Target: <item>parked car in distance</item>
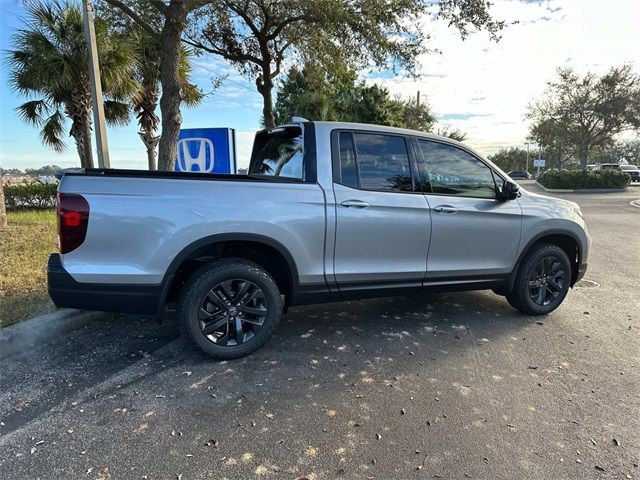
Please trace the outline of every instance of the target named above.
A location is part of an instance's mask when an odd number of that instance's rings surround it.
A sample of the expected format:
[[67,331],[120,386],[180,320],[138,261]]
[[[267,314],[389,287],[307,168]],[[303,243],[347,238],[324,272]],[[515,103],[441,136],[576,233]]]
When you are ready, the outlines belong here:
[[620,167],[621,171],[631,177],[631,182],[640,182],[640,169],[639,167],[635,165],[626,164],[622,165],[621,163]]
[[530,179],[533,177],[532,176],[529,172],[525,171],[510,171],[508,174],[509,177],[513,179]]
[[614,163],[597,163],[593,169],[594,170],[604,170],[611,169],[621,171],[621,167],[620,164]]
[[293,123],[257,132],[247,175],[95,169],[65,173],[59,185],[57,201],[59,252],[50,256],[48,268],[48,289],[53,302],[60,307],[163,315],[168,305],[177,308],[182,333],[202,350],[219,359],[237,358],[262,347],[289,306],[344,300],[436,291],[492,289],[524,314],[545,315],[556,309],[587,268],[591,240],[577,203],[532,193],[522,189],[496,166],[458,141],[421,132],[375,125],[297,120]]

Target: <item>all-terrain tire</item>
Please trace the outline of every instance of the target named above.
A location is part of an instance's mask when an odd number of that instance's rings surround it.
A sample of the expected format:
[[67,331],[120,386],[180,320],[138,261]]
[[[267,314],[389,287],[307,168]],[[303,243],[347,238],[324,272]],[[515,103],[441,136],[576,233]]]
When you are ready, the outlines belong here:
[[[184,286],[180,295],[178,306],[180,330],[184,337],[200,349],[216,359],[223,360],[245,356],[263,346],[279,323],[283,309],[281,293],[275,281],[261,266],[242,258],[224,258],[210,262],[193,273]],[[253,315],[252,321],[262,321],[258,332],[254,333],[255,323],[243,322],[237,323],[237,319],[249,316],[242,313],[240,306],[236,311],[232,286],[236,285],[238,296],[241,292],[242,282],[251,284],[254,292],[259,290],[260,306],[254,298],[246,308],[256,312],[257,307],[266,308],[264,317]],[[224,340],[224,325],[218,330],[207,335],[202,318],[207,318],[208,309],[213,310],[217,323],[233,318],[227,322],[227,341]],[[252,336],[246,341],[239,341],[245,337],[244,328],[251,329],[246,333]],[[236,332],[237,325],[241,325],[241,333]],[[207,310],[203,309],[203,304],[207,305]],[[223,303],[228,300],[228,307]],[[215,336],[222,335],[221,340]],[[245,298],[251,294],[246,292]],[[219,294],[212,293],[214,289]]]

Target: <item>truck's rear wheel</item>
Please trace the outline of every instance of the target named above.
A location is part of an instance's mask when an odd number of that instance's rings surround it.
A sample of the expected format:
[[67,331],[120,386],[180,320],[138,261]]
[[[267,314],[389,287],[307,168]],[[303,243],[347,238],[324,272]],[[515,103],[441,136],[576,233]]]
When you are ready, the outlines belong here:
[[571,275],[571,264],[565,251],[556,245],[543,243],[537,245],[529,252],[520,266],[515,279],[513,290],[506,295],[507,299],[512,306],[524,313],[535,315],[542,315],[550,313],[560,305],[566,296],[570,287]]
[[279,322],[282,312],[282,299],[277,285],[271,276],[257,264],[243,259],[227,258],[214,261],[199,269],[190,277],[181,294],[179,303],[180,323],[182,333],[203,351],[217,359],[228,359],[242,357],[261,347],[266,341]]

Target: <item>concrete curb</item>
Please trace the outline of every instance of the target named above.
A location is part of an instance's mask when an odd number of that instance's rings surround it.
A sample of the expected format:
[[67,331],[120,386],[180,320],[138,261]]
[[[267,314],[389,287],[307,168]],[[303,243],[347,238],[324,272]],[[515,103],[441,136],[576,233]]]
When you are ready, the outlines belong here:
[[7,327],[0,330],[0,360],[9,357],[38,343],[47,343],[66,333],[80,328],[91,322],[105,316],[104,312],[87,311],[72,309],[60,309],[54,312],[36,317]]
[[543,185],[536,181],[535,185],[548,192],[557,193],[608,193],[625,192],[629,190],[627,188],[623,189],[550,189],[543,186]]

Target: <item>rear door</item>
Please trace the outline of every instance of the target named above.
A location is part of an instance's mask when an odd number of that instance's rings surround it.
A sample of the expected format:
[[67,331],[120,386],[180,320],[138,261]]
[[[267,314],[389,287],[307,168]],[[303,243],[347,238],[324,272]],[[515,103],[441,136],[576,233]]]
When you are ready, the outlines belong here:
[[432,233],[427,265],[426,283],[454,280],[489,280],[503,277],[511,271],[515,262],[521,235],[522,212],[517,200],[501,201],[496,197],[503,181],[487,164],[466,150],[450,144],[424,139],[415,139],[416,155],[426,196],[431,207]]
[[410,154],[409,140],[403,136],[359,131],[334,131],[332,136],[334,164],[334,182],[333,186],[336,202],[336,228],[334,262],[334,269],[336,281],[341,291],[398,287],[420,286],[424,277],[431,228],[427,201],[417,187],[413,173],[417,168]]

